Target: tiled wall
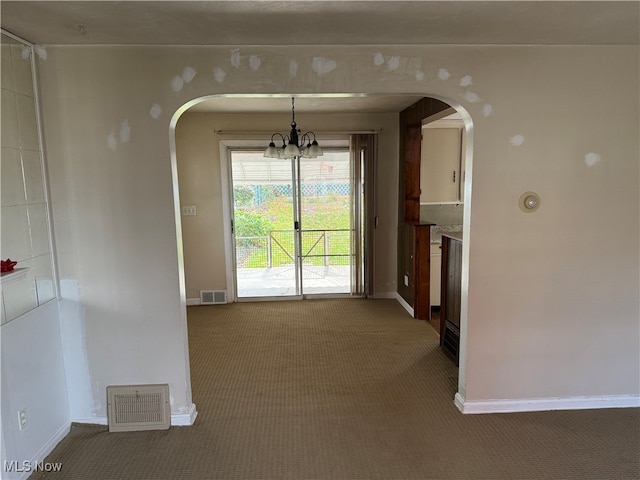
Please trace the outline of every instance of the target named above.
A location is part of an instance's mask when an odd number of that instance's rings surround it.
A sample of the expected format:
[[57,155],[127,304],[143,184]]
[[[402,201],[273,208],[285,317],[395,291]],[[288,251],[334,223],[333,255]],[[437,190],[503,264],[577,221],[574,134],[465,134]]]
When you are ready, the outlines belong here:
[[31,66],[32,50],[2,33],[1,54],[1,110],[1,224],[0,257],[4,260],[10,259],[18,262],[16,268],[28,268],[26,276],[20,280],[7,282],[7,276],[3,275],[1,312],[3,324],[54,298],[55,292],[52,270],[52,254],[49,236],[48,205],[45,193]]

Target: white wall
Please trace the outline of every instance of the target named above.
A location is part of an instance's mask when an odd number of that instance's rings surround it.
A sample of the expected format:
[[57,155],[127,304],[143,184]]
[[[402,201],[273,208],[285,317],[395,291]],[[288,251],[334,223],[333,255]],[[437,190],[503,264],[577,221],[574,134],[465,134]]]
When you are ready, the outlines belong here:
[[[461,392],[467,401],[584,396],[636,396],[640,393],[639,341],[639,282],[638,47],[485,46],[321,47],[243,47],[238,68],[231,64],[232,47],[50,47],[40,69],[46,85],[43,101],[61,276],[77,283],[83,307],[86,357],[95,417],[104,415],[104,388],[111,383],[170,382],[175,413],[191,407],[183,289],[179,274],[183,266],[176,231],[168,129],[174,111],[192,99],[216,93],[414,93],[438,96],[460,102],[474,118],[472,196],[464,196],[472,217],[465,234],[468,247],[468,315],[466,353],[461,366]],[[516,203],[524,190],[538,191],[543,202],[535,214],[523,214]],[[399,56],[398,67],[373,62],[379,52],[386,59]],[[313,58],[321,57],[335,69],[313,69]],[[187,66],[198,72],[190,83],[181,76]],[[260,57],[260,68],[249,68],[248,55]],[[473,86],[461,88],[458,80],[469,74]],[[297,75],[290,75],[290,61],[298,62]],[[441,81],[438,69],[448,69],[449,78]],[[397,178],[397,171],[388,171],[389,178]]]
[[[2,430],[3,450],[1,479],[22,478],[18,472],[4,472],[5,461],[17,461],[22,468],[24,461],[30,462],[41,461],[70,430],[69,413],[58,309],[57,301],[54,300],[2,326],[0,337],[2,356],[1,370],[2,394]],[[17,412],[26,408],[28,425],[23,430],[19,429]]]

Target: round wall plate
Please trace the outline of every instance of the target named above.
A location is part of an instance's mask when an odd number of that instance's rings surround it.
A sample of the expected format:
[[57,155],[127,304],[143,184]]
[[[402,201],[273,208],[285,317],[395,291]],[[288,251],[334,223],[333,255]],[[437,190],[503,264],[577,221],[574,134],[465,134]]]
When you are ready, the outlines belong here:
[[526,213],[531,213],[535,211],[539,208],[540,204],[540,199],[539,195],[534,192],[528,191],[522,194],[519,199],[518,203],[521,210]]

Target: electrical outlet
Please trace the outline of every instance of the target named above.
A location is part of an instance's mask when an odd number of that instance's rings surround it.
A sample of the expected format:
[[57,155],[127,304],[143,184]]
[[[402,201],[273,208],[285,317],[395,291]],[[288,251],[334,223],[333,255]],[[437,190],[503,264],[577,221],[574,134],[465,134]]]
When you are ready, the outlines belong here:
[[409,286],[409,277],[408,275],[404,275],[404,284],[405,286]]
[[26,408],[23,408],[18,411],[19,430],[21,431],[24,430],[27,426],[28,425]]

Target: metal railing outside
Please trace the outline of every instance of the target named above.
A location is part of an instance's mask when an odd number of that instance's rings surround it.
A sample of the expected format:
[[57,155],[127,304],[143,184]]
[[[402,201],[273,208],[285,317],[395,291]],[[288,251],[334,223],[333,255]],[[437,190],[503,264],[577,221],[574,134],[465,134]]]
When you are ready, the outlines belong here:
[[[294,230],[273,230],[266,236],[236,237],[236,249],[237,267],[242,268],[270,268],[295,264]],[[301,230],[302,249],[301,256],[304,265],[318,266],[349,265],[351,254],[351,229],[314,229],[312,230]]]

